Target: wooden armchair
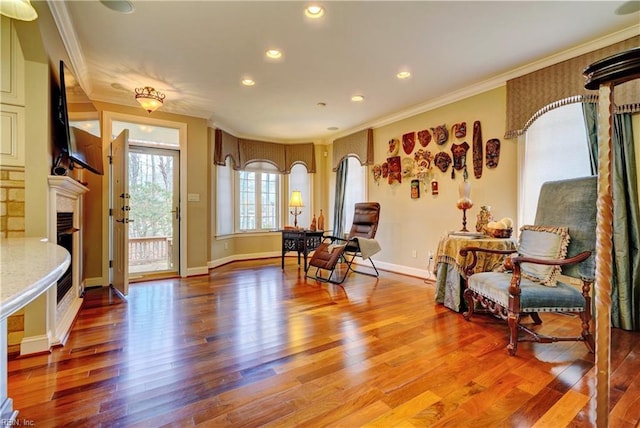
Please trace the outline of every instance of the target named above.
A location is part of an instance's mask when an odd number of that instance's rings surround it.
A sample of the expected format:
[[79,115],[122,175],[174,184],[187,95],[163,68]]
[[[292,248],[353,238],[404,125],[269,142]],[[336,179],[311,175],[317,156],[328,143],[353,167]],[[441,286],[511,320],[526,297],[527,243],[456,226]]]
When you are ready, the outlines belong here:
[[[511,356],[516,354],[518,342],[527,341],[546,343],[561,341],[583,341],[590,351],[594,351],[594,340],[590,331],[591,311],[590,291],[595,275],[594,253],[595,249],[597,183],[595,176],[546,183],[542,186],[534,225],[522,227],[518,248],[506,259],[504,268],[496,272],[473,273],[478,251],[485,251],[508,255],[511,251],[488,250],[475,247],[467,247],[460,250],[461,255],[471,254],[469,265],[464,267],[467,278],[464,296],[469,310],[462,315],[468,320],[477,312],[488,312],[508,321],[509,331],[509,343],[506,348]],[[581,332],[579,336],[565,337],[551,337],[542,335],[521,324],[522,317],[530,316],[535,325],[542,323],[539,312],[577,313],[581,321]]]

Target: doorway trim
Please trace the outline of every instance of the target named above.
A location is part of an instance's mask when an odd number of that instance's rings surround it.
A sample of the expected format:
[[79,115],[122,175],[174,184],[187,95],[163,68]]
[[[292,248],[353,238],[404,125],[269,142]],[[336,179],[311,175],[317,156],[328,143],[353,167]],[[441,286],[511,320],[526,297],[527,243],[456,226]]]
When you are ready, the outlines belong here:
[[[113,112],[104,110],[101,121],[103,141],[103,157],[108,160],[113,121],[120,121],[179,129],[179,159],[180,165],[179,180],[180,204],[181,220],[179,224],[179,265],[178,274],[182,277],[187,277],[187,228],[185,219],[187,218],[187,144],[187,124],[185,123],[128,114]],[[103,206],[108,208],[104,210],[102,225],[102,246],[103,254],[109,255],[110,242],[109,217],[109,191],[103,191]],[[103,257],[102,276],[103,284],[109,285],[110,279],[109,256]],[[110,189],[111,171],[107,168],[103,177],[103,189]]]

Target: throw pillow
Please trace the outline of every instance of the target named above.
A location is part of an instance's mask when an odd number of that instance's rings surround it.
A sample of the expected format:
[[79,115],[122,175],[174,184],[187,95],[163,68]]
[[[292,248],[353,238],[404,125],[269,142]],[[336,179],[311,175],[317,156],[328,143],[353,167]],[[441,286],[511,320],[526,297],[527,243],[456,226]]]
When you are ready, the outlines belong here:
[[[518,247],[518,255],[541,259],[563,259],[566,257],[568,244],[570,239],[568,229],[564,227],[534,226],[526,226],[521,227],[520,241]],[[523,277],[540,283],[546,286],[554,287],[557,285],[556,278],[561,272],[561,266],[552,266],[529,263],[521,263],[521,272]]]

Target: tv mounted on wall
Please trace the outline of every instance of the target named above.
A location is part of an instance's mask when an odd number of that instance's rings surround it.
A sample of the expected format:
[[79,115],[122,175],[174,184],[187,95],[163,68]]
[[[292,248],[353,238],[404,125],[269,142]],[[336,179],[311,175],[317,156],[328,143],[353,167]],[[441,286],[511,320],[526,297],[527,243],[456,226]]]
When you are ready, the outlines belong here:
[[74,75],[61,59],[60,64],[58,93],[53,95],[52,100],[54,104],[53,108],[55,133],[54,138],[57,151],[52,171],[54,175],[65,175],[75,167],[83,168],[96,174],[103,175],[102,143],[100,138],[70,125],[68,95],[81,89]]

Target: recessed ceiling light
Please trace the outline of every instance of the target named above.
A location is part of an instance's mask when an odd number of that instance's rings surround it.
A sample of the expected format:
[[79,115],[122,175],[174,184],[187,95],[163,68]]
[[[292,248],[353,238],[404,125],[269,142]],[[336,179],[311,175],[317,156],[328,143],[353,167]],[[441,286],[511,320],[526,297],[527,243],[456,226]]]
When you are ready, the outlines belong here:
[[133,12],[135,8],[134,9],[133,3],[127,0],[100,0],[100,2],[106,7],[114,11],[127,14]]
[[334,131],[338,130],[339,128],[335,126],[330,126],[332,127],[328,127],[327,130]]
[[398,79],[406,79],[410,77],[411,75],[412,74],[408,71],[402,71],[398,72],[397,75],[396,75]]
[[362,102],[364,100],[364,96],[362,95],[355,95],[351,97],[351,101],[356,102]]
[[326,107],[327,104],[324,102],[318,102],[317,105],[319,107]]
[[246,78],[242,80],[242,84],[245,86],[251,86],[255,85],[255,81],[253,79],[249,78]]
[[305,15],[310,18],[315,19],[322,17],[324,15],[324,11],[323,7],[319,5],[313,4],[314,5],[310,5],[305,8]]
[[277,59],[282,57],[282,51],[281,51],[277,49],[270,49],[266,51],[265,55],[269,58],[273,59]]

